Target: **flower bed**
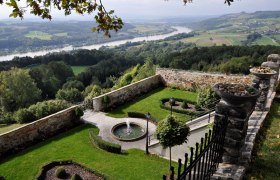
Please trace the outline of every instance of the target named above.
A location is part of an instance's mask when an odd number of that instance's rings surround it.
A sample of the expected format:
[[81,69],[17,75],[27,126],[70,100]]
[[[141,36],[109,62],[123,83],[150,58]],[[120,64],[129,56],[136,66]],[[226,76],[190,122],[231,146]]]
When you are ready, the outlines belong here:
[[[206,110],[198,111],[196,108],[196,107],[195,103],[178,98],[173,98],[174,100],[174,105],[172,105],[172,111],[179,113],[190,115],[196,115],[200,114]],[[160,107],[167,110],[171,110],[171,107],[169,101],[170,99],[168,98],[164,98],[160,100]],[[183,103],[187,104],[185,109],[184,107],[183,109],[182,105]]]

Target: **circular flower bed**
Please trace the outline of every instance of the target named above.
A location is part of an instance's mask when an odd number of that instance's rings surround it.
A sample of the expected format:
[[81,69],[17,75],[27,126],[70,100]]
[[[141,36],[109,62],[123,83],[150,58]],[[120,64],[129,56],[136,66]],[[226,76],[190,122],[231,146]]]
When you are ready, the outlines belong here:
[[214,90],[223,100],[232,105],[240,105],[246,103],[244,102],[248,102],[256,100],[259,95],[259,91],[256,89],[250,86],[239,84],[231,84],[223,83],[219,83],[214,86]]
[[56,161],[48,164],[43,167],[40,174],[36,179],[41,180],[50,180],[69,179],[82,179],[99,180],[103,180],[104,176],[80,165],[80,164],[70,161],[64,161],[56,162]]

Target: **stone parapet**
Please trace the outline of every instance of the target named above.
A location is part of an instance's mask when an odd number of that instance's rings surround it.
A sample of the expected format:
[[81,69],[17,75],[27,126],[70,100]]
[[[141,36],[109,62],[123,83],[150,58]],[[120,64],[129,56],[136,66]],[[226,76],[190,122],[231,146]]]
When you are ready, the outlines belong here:
[[217,83],[234,83],[245,84],[249,85],[252,84],[253,78],[253,76],[237,75],[231,75],[216,73],[207,73],[195,71],[188,71],[175,69],[163,68],[157,68],[156,70],[156,74],[160,75],[162,79],[162,81],[166,86],[175,87],[182,89],[191,89],[196,87],[199,86],[199,87],[212,86]]
[[[160,75],[156,75],[131,84],[118,89],[102,95],[97,97],[93,98],[93,107],[94,111],[101,111],[105,109],[106,108],[117,107],[115,106],[123,104],[130,101],[131,101],[137,97],[142,95],[161,86],[162,84],[161,80]],[[109,100],[108,104],[104,104],[104,97],[106,97],[106,95]]]
[[45,139],[54,135],[60,132],[61,130],[70,128],[81,122],[76,118],[74,113],[77,106],[73,106],[69,108],[48,116],[18,128],[2,134],[0,134],[0,157],[7,153],[15,152],[25,148],[26,147],[31,144],[45,140]]

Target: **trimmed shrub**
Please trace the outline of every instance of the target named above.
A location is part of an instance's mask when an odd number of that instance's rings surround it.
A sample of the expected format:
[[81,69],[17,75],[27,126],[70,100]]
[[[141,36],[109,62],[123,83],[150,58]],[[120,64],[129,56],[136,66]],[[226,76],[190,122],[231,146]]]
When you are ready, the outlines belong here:
[[112,143],[105,141],[95,134],[93,130],[89,130],[89,133],[91,141],[97,146],[101,149],[102,149],[109,152],[120,154],[121,152],[121,146],[117,144]]
[[55,171],[55,175],[57,178],[61,178],[61,179],[66,177],[67,175],[67,174],[64,168],[62,167],[58,167]]
[[71,180],[83,180],[81,176],[77,174],[74,174],[71,178]]
[[[184,109],[177,109],[173,108],[172,111],[175,112],[184,114],[191,115],[191,116],[196,115],[202,112],[195,112],[190,110]],[[164,103],[169,101],[169,98],[164,98],[160,100],[160,106],[162,109],[171,110],[171,108],[164,105]],[[193,102],[177,98],[174,98],[175,101],[179,101],[187,103],[191,103],[197,105]]]
[[146,115],[144,113],[136,112],[127,112],[128,117],[137,118],[146,118]]
[[23,109],[19,109],[15,114],[14,117],[17,122],[21,124],[24,123],[26,123],[31,122],[36,120],[36,116],[28,109],[24,108]]
[[[127,116],[130,117],[135,118],[139,118],[146,119],[146,114],[138,112],[127,112]],[[152,117],[151,116],[150,121],[151,121],[156,124],[158,123],[158,121]]]
[[75,115],[78,119],[79,118],[84,115],[84,114],[83,110],[79,107],[78,106],[75,110]]
[[184,100],[181,105],[181,107],[185,109],[188,108],[188,104],[187,101]]

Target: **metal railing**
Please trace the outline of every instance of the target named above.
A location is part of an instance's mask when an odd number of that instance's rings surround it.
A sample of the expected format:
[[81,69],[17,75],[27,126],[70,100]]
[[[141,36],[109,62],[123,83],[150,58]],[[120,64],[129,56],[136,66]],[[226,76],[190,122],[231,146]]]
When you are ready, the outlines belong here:
[[[186,152],[184,162],[183,164],[181,159],[178,160],[178,165],[177,178],[175,179],[182,180],[199,180],[210,179],[211,175],[215,172],[222,157],[223,151],[223,147],[227,122],[227,118],[223,117],[224,121],[214,125],[213,130],[209,130],[209,132],[205,134],[205,138],[201,138],[201,143],[196,143],[196,147],[190,149],[190,157]],[[174,169],[172,166],[171,173],[169,179],[174,179],[175,175]],[[167,178],[164,174],[163,179]]]

